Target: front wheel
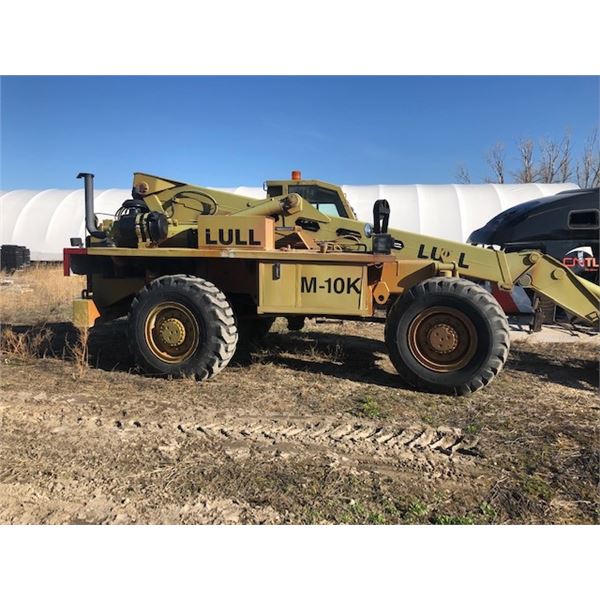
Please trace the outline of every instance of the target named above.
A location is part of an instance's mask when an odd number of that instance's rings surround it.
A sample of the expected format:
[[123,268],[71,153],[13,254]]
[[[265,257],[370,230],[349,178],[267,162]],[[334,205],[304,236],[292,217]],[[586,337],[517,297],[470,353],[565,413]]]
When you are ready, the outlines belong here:
[[501,370],[507,358],[510,344],[507,319],[494,297],[478,284],[459,278],[441,277],[426,280],[410,289],[397,299],[388,313],[385,330],[385,339],[391,361],[402,378],[415,388],[430,392],[461,395],[469,394],[486,386]]
[[233,311],[224,294],[211,283],[200,278],[182,275],[158,277],[141,290],[132,303],[129,315],[129,344],[137,364],[146,372],[175,376],[192,376],[200,380],[210,379],[228,364],[235,351],[238,336]]

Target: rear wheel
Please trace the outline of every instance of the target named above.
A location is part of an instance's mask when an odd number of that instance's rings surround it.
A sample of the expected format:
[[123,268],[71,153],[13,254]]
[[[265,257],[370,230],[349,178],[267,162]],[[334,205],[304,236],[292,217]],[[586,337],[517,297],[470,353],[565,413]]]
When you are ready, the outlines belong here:
[[459,278],[440,277],[427,280],[415,286],[399,297],[389,312],[385,329],[385,337],[391,360],[400,375],[406,382],[419,389],[433,392],[462,395],[471,393],[487,385],[502,368],[507,358],[510,344],[508,325],[505,315],[494,297],[479,285]]
[[200,278],[178,275],[159,277],[143,288],[132,303],[129,315],[129,342],[137,364],[146,372],[177,376],[194,376],[200,380],[210,379],[225,367],[233,355],[237,341],[237,332],[233,312],[229,303],[222,292],[211,283]]

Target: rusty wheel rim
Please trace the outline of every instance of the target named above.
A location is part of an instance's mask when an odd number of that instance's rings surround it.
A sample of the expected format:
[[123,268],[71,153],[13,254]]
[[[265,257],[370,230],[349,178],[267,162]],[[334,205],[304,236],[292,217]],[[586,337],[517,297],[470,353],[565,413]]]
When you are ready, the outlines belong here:
[[442,373],[456,371],[466,366],[473,357],[477,346],[477,332],[472,322],[467,315],[460,311],[449,307],[431,307],[422,312],[411,322],[408,332],[408,343],[410,351],[417,361],[428,369]]
[[153,307],[149,313],[145,325],[145,339],[150,350],[162,361],[173,364],[181,363],[188,359],[197,349],[200,338],[200,333],[198,323],[191,311],[182,304],[174,302],[162,302]]

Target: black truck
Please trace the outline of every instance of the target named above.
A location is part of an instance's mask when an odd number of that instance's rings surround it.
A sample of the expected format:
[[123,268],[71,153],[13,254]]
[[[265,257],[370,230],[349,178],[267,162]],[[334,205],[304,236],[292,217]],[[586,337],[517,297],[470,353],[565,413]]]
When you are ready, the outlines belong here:
[[600,192],[600,188],[567,190],[551,196],[525,202],[504,211],[493,218],[483,227],[472,232],[467,241],[468,243],[488,246],[499,246],[507,252],[529,249],[537,249],[561,261],[578,275],[598,284],[599,278]]
[[[559,260],[579,276],[599,285],[600,188],[567,190],[551,196],[525,202],[504,211],[493,218],[483,227],[472,232],[467,241],[472,244],[500,247],[507,252],[536,249]],[[534,317],[532,324],[533,330],[539,330],[543,322],[563,321],[569,316],[551,302],[537,297],[529,291],[526,296],[523,289],[515,288],[512,294],[492,290],[507,314],[516,315],[533,311]],[[523,304],[529,305],[524,310]]]

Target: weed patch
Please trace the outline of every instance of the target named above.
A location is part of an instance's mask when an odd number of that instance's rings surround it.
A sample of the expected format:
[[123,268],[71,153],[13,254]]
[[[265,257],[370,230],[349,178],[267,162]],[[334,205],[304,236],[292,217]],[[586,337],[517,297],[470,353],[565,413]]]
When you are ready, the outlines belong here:
[[384,414],[382,409],[378,402],[374,397],[370,396],[365,396],[367,397],[359,401],[359,412],[363,415],[372,418],[381,418]]

